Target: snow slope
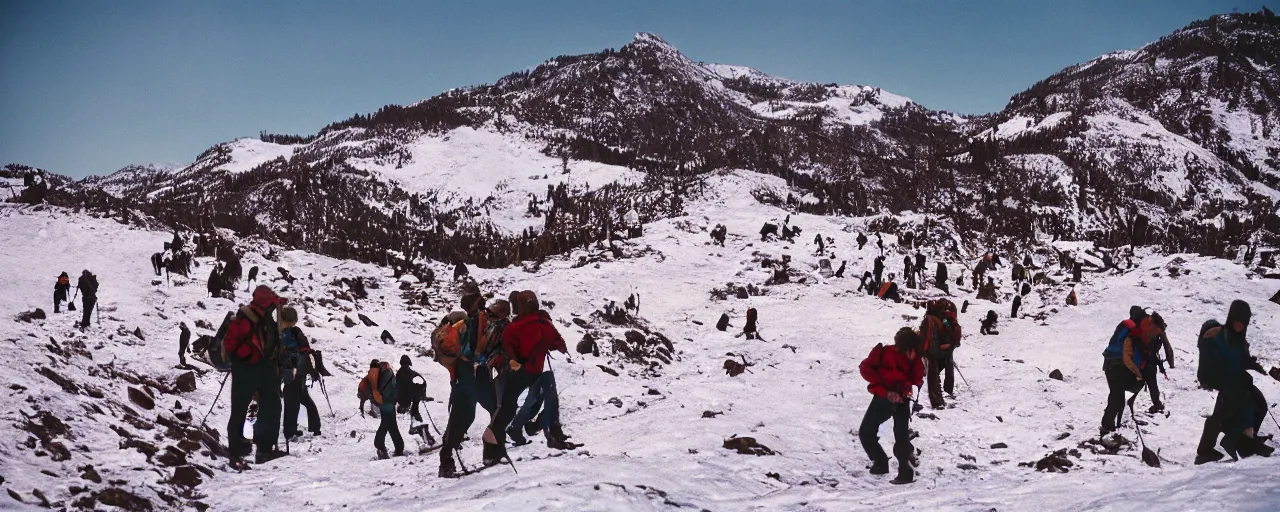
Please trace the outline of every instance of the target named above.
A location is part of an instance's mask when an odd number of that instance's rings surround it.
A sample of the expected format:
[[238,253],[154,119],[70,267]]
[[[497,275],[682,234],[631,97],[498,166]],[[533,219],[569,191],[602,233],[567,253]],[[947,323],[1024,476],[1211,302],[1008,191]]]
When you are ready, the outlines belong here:
[[[921,462],[918,483],[901,488],[871,475],[855,434],[869,398],[856,366],[875,343],[888,343],[898,327],[918,324],[920,310],[855,294],[856,279],[822,279],[816,272],[814,233],[835,239],[827,248],[849,264],[848,277],[869,269],[875,240],[860,252],[853,240],[869,219],[791,215],[791,223],[804,229],[797,244],[758,241],[761,222],[783,220],[787,212],[754,202],[751,190],[786,187],[779,179],[737,170],[713,177],[707,197],[690,203],[688,215],[647,225],[645,236],[622,244],[624,258],[574,267],[582,252],[535,267],[471,271],[485,291],[538,290],[572,349],[584,332],[571,322],[635,291],[640,297],[640,315],[673,341],[677,356],[648,378],[642,368],[612,357],[605,342],[599,356],[571,354],[554,360],[566,429],[585,448],[559,454],[536,443],[511,450],[519,475],[502,466],[459,480],[438,479],[436,455],[373,461],[375,421],[358,416],[353,388],[366,361],[410,355],[428,381],[428,396],[447,396],[446,372],[419,354],[431,322],[444,308],[410,309],[386,269],[298,252],[284,252],[279,264],[250,252],[243,266],[261,265],[266,279],[278,264],[302,279],[282,294],[304,304],[307,330],[337,376],[326,380],[335,417],[321,401],[325,436],[293,445],[293,456],[242,474],[225,472],[224,459],[192,458],[216,471],[189,496],[218,510],[278,509],[445,510],[1128,510],[1137,507],[1188,510],[1270,510],[1280,504],[1277,462],[1265,458],[1193,467],[1194,444],[1213,397],[1195,388],[1193,337],[1203,319],[1221,318],[1234,297],[1251,301],[1255,314],[1250,335],[1255,351],[1269,368],[1280,358],[1280,308],[1266,301],[1277,287],[1224,260],[1139,254],[1137,269],[1122,275],[1089,274],[1078,288],[1080,307],[1063,308],[1064,285],[1037,287],[1022,310],[1045,319],[1007,319],[1008,304],[992,305],[961,295],[973,304],[960,318],[969,333],[956,357],[964,376],[953,408],[933,412],[939,419],[913,418]],[[1,378],[27,388],[5,392],[2,416],[10,424],[37,407],[57,411],[89,450],[57,463],[21,447],[22,430],[4,429],[0,470],[5,486],[33,504],[31,489],[41,489],[51,501],[72,500],[70,485],[105,486],[79,481],[77,467],[90,463],[138,494],[157,493],[169,469],[150,470],[136,451],[115,450],[119,437],[103,424],[124,425],[112,414],[77,417],[92,397],[68,394],[31,369],[54,360],[35,345],[45,338],[85,341],[95,359],[56,364],[69,373],[108,361],[162,379],[172,379],[178,320],[218,320],[233,302],[203,298],[205,265],[184,286],[153,285],[146,257],[171,235],[123,228],[120,224],[59,211],[0,206],[0,296]],[[1017,466],[1094,437],[1105,397],[1099,353],[1111,331],[1133,303],[1153,307],[1168,319],[1177,365],[1161,383],[1170,414],[1145,418],[1144,439],[1167,460],[1161,470],[1144,466],[1133,448],[1113,456],[1084,453],[1069,474],[1048,474]],[[54,275],[94,268],[102,282],[103,323],[82,337],[68,329],[69,317],[31,324],[10,321],[8,315],[46,304]],[[793,283],[768,287],[767,295],[715,301],[709,292],[728,283],[762,285],[767,276],[759,259],[792,256]],[[372,277],[382,285],[366,299],[321,305],[305,298],[341,297],[335,277]],[[201,375],[198,390],[177,399],[203,416],[217,390],[217,373]],[[725,450],[720,444],[732,435],[752,436],[779,454],[756,457]],[[761,342],[734,337],[749,306],[760,311]],[[999,337],[978,336],[978,320],[990,308],[1002,314]],[[84,375],[85,382],[109,390],[108,400],[124,401],[124,383]],[[479,463],[479,420],[461,456],[468,467]],[[726,248],[710,247],[707,231],[718,222],[729,227]],[[752,364],[748,373],[729,378],[721,363],[740,356]],[[342,318],[359,311],[381,326],[344,328]],[[142,328],[147,340],[126,346],[116,327]],[[1280,397],[1280,383],[1258,375],[1257,384],[1273,403]],[[228,409],[225,395],[208,422],[222,430]],[[729,333],[712,328],[723,311],[734,317]],[[426,405],[440,427],[448,415],[442,403]],[[887,255],[887,272],[901,272],[901,253]],[[431,291],[456,304],[456,290],[446,285]],[[399,340],[395,347],[377,341],[383,327]],[[961,262],[949,261],[952,277],[962,275]],[[1053,368],[1064,372],[1065,382],[1046,377]],[[1171,279],[1168,265],[1190,271]],[[162,397],[156,408],[168,409],[174,398]],[[976,470],[957,469],[970,456]],[[704,420],[703,411],[724,413]],[[1123,435],[1135,437],[1129,421]]]

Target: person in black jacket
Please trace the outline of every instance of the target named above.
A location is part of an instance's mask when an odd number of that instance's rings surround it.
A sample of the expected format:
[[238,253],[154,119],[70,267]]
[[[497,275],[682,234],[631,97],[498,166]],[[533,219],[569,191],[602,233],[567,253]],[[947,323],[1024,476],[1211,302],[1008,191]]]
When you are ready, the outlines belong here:
[[874,264],[873,269],[874,281],[875,282],[877,289],[882,282],[882,277],[884,269],[884,256],[878,256],[873,263]]
[[86,269],[82,273],[78,280],[77,287],[78,293],[81,295],[83,312],[82,320],[79,325],[80,330],[83,331],[90,325],[91,316],[97,301],[96,294],[98,290],[98,283],[95,276]]
[[1266,399],[1254,385],[1248,370],[1266,373],[1255,357],[1251,355],[1246,337],[1251,311],[1249,303],[1237,299],[1230,306],[1225,325],[1210,321],[1204,325],[1198,342],[1201,354],[1201,367],[1197,375],[1202,387],[1220,390],[1213,411],[1205,421],[1204,428],[1197,450],[1196,464],[1217,461],[1224,457],[1213,446],[1220,433],[1225,434],[1220,444],[1233,459],[1255,455],[1270,456],[1275,449],[1264,444],[1271,436],[1257,436],[1263,420],[1268,411]]
[[180,328],[179,351],[180,365],[184,367],[187,366],[185,355],[187,353],[191,336],[191,332],[185,322],[181,322],[179,328]]
[[207,290],[211,297],[215,298],[220,296],[220,293],[223,288],[222,280],[221,276],[222,272],[221,264],[215,264],[212,269],[207,283]]
[[420,386],[414,383],[414,378],[420,375],[412,369],[410,357],[403,354],[399,362],[400,366],[395,375],[398,390],[397,399],[398,412],[408,412],[414,420],[421,422],[422,418],[420,411],[421,394],[414,390]]
[[54,313],[60,313],[61,303],[67,300],[70,287],[69,277],[66,272],[62,272],[59,276],[55,284],[54,299]]

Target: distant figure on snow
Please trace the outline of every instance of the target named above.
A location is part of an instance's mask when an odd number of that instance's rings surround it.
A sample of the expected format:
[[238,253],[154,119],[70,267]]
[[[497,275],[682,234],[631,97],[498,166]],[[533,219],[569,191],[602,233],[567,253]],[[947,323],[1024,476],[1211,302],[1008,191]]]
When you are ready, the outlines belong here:
[[55,284],[54,295],[54,313],[60,313],[61,303],[67,300],[70,289],[69,275],[65,272],[62,272],[58,277]]

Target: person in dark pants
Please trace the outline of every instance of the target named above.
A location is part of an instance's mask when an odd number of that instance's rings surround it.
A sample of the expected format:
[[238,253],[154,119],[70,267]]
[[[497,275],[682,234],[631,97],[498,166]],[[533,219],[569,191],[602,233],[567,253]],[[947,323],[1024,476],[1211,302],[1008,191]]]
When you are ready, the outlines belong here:
[[293,369],[293,378],[284,383],[282,394],[284,403],[283,414],[283,433],[288,438],[300,437],[302,433],[298,428],[298,417],[301,409],[305,408],[307,412],[308,429],[313,436],[319,436],[321,432],[321,420],[318,407],[310,396],[306,384],[306,376],[313,373],[314,367],[311,363],[311,347],[307,338],[301,329],[297,327],[298,315],[296,309],[289,307],[280,308],[281,345],[285,353],[285,366]]
[[55,284],[54,297],[54,313],[60,313],[61,303],[67,300],[70,287],[69,277],[66,272],[62,272],[58,277]]
[[243,457],[249,453],[251,447],[243,435],[243,428],[249,406],[256,394],[259,405],[253,440],[258,449],[254,459],[256,463],[264,463],[286,455],[274,448],[279,438],[281,414],[279,363],[280,355],[279,328],[272,316],[277,307],[284,304],[284,299],[279,297],[267,286],[261,285],[254,290],[252,303],[241,307],[228,327],[222,347],[231,360],[231,409],[228,424],[228,444],[232,467],[244,468]]
[[396,419],[397,386],[394,372],[389,362],[383,360],[377,369],[371,371],[366,378],[377,384],[372,385],[373,393],[373,403],[379,407],[380,424],[375,436],[374,443],[379,460],[390,458],[385,445],[385,439],[389,433],[395,448],[394,456],[404,456],[404,443],[400,433]]
[[185,367],[187,364],[185,359],[185,355],[188,351],[191,336],[191,332],[185,322],[181,322],[179,327],[180,329],[179,350],[178,354],[180,359],[180,365]]
[[[540,303],[534,291],[525,290],[518,294],[516,304],[517,318],[507,326],[502,335],[503,352],[509,367],[505,373],[501,401],[486,434],[484,461],[486,466],[497,464],[506,456],[506,430],[518,411],[520,395],[538,380],[542,373],[547,353],[552,349],[567,352],[564,341],[548,315],[540,309]],[[487,440],[490,436],[495,440],[491,443]]]
[[[1144,348],[1144,357],[1147,365],[1143,368],[1143,378],[1150,393],[1152,404],[1148,410],[1148,414],[1155,414],[1164,411],[1164,407],[1159,389],[1159,374],[1164,372],[1163,364],[1167,362],[1170,369],[1174,368],[1173,352],[1164,329],[1166,328],[1163,321],[1157,313],[1151,316],[1161,328],[1161,332],[1153,340],[1150,346]],[[1163,346],[1164,358],[1160,358],[1160,350]]]
[[439,477],[452,478],[458,476],[452,452],[460,447],[463,438],[474,421],[477,404],[492,414],[496,407],[497,400],[491,375],[488,368],[474,364],[475,350],[479,332],[487,328],[488,318],[484,308],[484,298],[478,293],[470,293],[463,296],[460,302],[463,312],[455,312],[446,317],[445,322],[455,322],[454,314],[465,314],[466,328],[459,340],[460,352],[452,363],[449,417],[443,437],[443,445],[440,451]]
[[1250,352],[1246,336],[1252,308],[1245,301],[1235,300],[1230,306],[1225,326],[1211,319],[1202,326],[1198,344],[1200,355],[1200,370],[1196,373],[1202,387],[1219,391],[1212,414],[1205,420],[1204,428],[1197,450],[1196,464],[1216,461],[1225,457],[1213,447],[1219,434],[1224,434],[1221,445],[1233,459],[1255,455],[1270,456],[1275,450],[1264,443],[1271,438],[1257,435],[1264,417],[1269,412],[1266,399],[1253,383],[1249,370],[1266,373]]
[[913,387],[922,385],[925,372],[924,365],[918,354],[921,343],[919,335],[906,326],[897,332],[892,346],[877,345],[861,363],[859,367],[861,375],[869,383],[868,390],[874,395],[860,426],[858,436],[865,451],[872,461],[871,474],[880,475],[889,473],[888,458],[880,444],[878,432],[880,425],[890,418],[894,420],[894,443],[893,452],[899,464],[898,476],[891,483],[904,484],[914,481],[914,450],[909,437],[910,405]]
[[82,299],[82,310],[83,308],[82,320],[79,325],[80,330],[83,331],[89,326],[93,311],[97,301],[96,294],[98,290],[98,283],[96,277],[86,269],[82,273],[77,284],[77,289]]
[[414,379],[420,375],[412,369],[411,360],[408,355],[402,355],[400,362],[400,368],[396,371],[397,389],[398,393],[397,404],[397,412],[408,412],[414,420],[421,422],[422,418],[420,411],[420,402],[423,397],[421,393],[413,392],[415,386]]
[[1103,353],[1104,359],[1103,369],[1109,391],[1107,403],[1099,432],[1104,435],[1116,430],[1123,413],[1126,393],[1136,386],[1141,375],[1141,371],[1130,371],[1129,366],[1134,361],[1125,362],[1125,345],[1131,345],[1130,338],[1139,339],[1141,335],[1139,331],[1139,323],[1145,319],[1146,315],[1141,306],[1131,306],[1130,317],[1119,324]]

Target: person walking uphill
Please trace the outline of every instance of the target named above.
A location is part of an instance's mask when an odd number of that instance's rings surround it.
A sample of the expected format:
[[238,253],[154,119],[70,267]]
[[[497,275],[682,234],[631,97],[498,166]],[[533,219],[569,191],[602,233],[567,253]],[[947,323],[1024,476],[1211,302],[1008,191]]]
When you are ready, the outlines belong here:
[[377,368],[371,369],[366,378],[370,385],[373,397],[373,403],[379,408],[380,424],[375,436],[374,443],[378,459],[390,459],[385,443],[386,435],[390,434],[395,449],[394,456],[404,456],[404,443],[396,421],[396,403],[398,396],[397,383],[390,362],[382,361]]
[[54,313],[60,313],[61,303],[67,300],[70,287],[69,277],[66,272],[62,272],[57,279],[54,290]]
[[957,320],[955,304],[946,299],[936,299],[928,303],[919,330],[922,346],[921,353],[927,365],[928,395],[932,409],[945,407],[944,392],[950,397],[954,398],[954,374],[953,351],[961,345],[962,330]]
[[1254,385],[1248,370],[1265,373],[1262,367],[1251,354],[1246,336],[1252,310],[1246,301],[1236,300],[1230,306],[1225,325],[1211,319],[1203,324],[1198,343],[1200,364],[1196,374],[1202,388],[1219,391],[1212,414],[1205,420],[1204,428],[1197,450],[1196,465],[1223,459],[1223,454],[1213,448],[1219,433],[1225,434],[1220,444],[1233,459],[1255,455],[1270,456],[1275,449],[1263,443],[1270,438],[1261,438],[1257,433],[1268,410],[1266,399]]
[[436,353],[436,360],[449,369],[451,386],[449,401],[449,416],[443,437],[440,458],[439,477],[456,478],[457,473],[453,452],[461,446],[462,439],[475,420],[477,403],[492,414],[496,408],[496,395],[489,369],[475,364],[476,348],[480,333],[487,328],[488,316],[484,309],[485,301],[479,292],[463,295],[459,304],[464,310],[450,313],[432,335],[432,346]]
[[82,273],[77,283],[77,290],[82,299],[82,320],[79,325],[80,330],[83,331],[89,326],[93,311],[97,301],[96,295],[99,285],[96,277],[86,269]]
[[880,475],[889,473],[888,458],[878,440],[878,432],[880,425],[889,419],[893,419],[894,446],[893,452],[898,462],[898,476],[891,482],[898,485],[914,482],[913,456],[914,450],[909,438],[910,400],[913,388],[921,385],[926,371],[918,353],[922,344],[919,335],[909,328],[905,327],[896,332],[893,346],[877,345],[861,363],[859,369],[862,376],[869,383],[868,390],[874,395],[862,421],[858,435],[864,449],[872,461],[871,474]]
[[[1143,378],[1151,397],[1152,404],[1148,410],[1148,414],[1156,414],[1165,410],[1159,389],[1159,374],[1166,373],[1163,366],[1166,361],[1171,369],[1175,367],[1172,348],[1167,336],[1167,327],[1163,320],[1158,313],[1153,313],[1151,317],[1154,323],[1160,327],[1160,332],[1150,339],[1150,343],[1144,346],[1141,356],[1146,364],[1143,368]],[[1164,358],[1161,358],[1161,350],[1162,346]]]
[[[516,306],[517,318],[509,324],[502,334],[502,344],[508,364],[500,403],[487,432],[484,447],[484,462],[487,467],[496,464],[507,457],[505,446],[507,428],[517,413],[519,396],[541,376],[547,354],[550,350],[565,350],[565,342],[548,315],[541,311],[537,295],[532,291],[527,290],[519,293]],[[491,436],[494,442],[489,442]]]
[[283,431],[286,438],[293,439],[303,435],[298,428],[298,418],[300,410],[305,407],[307,413],[308,429],[313,436],[319,436],[321,432],[321,419],[318,407],[310,396],[306,384],[306,376],[313,372],[314,366],[311,359],[312,349],[304,332],[297,325],[299,318],[296,309],[284,306],[280,311],[281,345],[284,357],[282,363],[283,377]]
[[1142,340],[1141,324],[1147,317],[1141,306],[1131,306],[1130,317],[1119,324],[1103,353],[1104,361],[1103,370],[1109,390],[1108,398],[1101,424],[1100,432],[1103,436],[1117,429],[1123,411],[1126,392],[1135,391],[1142,378],[1141,371],[1134,359],[1133,344],[1131,340]]
[[250,452],[250,445],[243,435],[243,428],[250,403],[256,394],[259,406],[257,419],[254,425],[253,443],[258,447],[254,463],[263,463],[281,457],[284,453],[274,448],[278,440],[280,429],[280,381],[278,366],[281,352],[278,325],[271,315],[286,302],[267,286],[261,285],[254,290],[251,303],[240,307],[237,314],[228,327],[223,343],[223,351],[231,363],[231,410],[227,428],[231,465],[241,469],[245,468],[243,457]]

